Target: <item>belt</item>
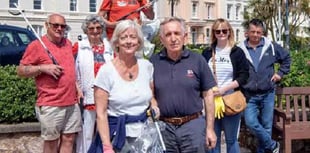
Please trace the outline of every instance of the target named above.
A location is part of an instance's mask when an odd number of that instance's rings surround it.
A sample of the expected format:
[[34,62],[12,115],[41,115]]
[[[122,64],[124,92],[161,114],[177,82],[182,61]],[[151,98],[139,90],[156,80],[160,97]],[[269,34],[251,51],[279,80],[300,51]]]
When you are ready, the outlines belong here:
[[179,126],[192,120],[198,118],[201,114],[202,116],[202,112],[196,112],[198,113],[194,113],[194,114],[181,117],[173,117],[169,118],[161,117],[160,120],[162,120],[162,121],[170,123],[174,125]]

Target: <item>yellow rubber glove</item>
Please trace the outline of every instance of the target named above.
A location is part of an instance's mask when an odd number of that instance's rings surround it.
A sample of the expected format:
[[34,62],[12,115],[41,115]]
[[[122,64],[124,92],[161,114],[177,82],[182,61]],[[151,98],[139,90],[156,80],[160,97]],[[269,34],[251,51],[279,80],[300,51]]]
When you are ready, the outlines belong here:
[[[221,96],[215,96],[214,100],[215,104],[215,118],[221,119],[224,115],[225,110],[225,106],[223,100]],[[214,91],[218,91],[218,86],[217,88],[216,86],[211,89]]]
[[224,117],[225,107],[223,100],[221,96],[216,96],[214,100],[215,102],[215,117],[219,119],[222,119],[220,118]]

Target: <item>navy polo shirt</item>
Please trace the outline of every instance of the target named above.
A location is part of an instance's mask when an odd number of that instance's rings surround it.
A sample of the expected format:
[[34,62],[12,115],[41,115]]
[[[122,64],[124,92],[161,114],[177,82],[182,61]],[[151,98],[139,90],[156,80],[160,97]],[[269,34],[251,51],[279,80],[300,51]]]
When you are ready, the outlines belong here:
[[208,65],[205,59],[201,55],[186,49],[183,50],[181,54],[182,54],[180,59],[176,61],[171,60],[167,55],[167,51],[164,49],[159,53],[152,56],[150,60],[154,66],[154,75],[155,97],[158,103],[158,107],[160,108],[161,116],[166,117],[180,117],[193,114],[197,112],[202,111],[203,107],[202,95],[202,91],[206,91],[210,89],[216,85],[215,81]]

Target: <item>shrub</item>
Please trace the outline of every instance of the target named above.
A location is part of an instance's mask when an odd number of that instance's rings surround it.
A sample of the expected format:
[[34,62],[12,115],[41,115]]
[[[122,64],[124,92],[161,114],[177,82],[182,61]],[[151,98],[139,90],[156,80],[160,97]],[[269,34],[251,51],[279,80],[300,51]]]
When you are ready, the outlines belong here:
[[22,79],[16,75],[16,66],[6,66],[4,67],[0,66],[0,119],[0,123],[12,123],[25,122],[36,121],[34,107],[36,96],[36,91],[33,79]]
[[281,86],[287,87],[290,86],[310,86],[310,65],[307,65],[307,62],[310,61],[310,49],[308,48],[304,48],[304,49],[292,51],[290,51],[291,59],[291,69],[289,74],[284,77],[281,83]]

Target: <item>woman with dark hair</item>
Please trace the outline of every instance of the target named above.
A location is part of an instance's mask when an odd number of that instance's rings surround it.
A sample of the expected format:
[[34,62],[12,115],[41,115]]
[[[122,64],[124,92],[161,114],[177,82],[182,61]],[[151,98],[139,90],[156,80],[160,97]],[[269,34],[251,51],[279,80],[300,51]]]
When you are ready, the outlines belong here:
[[95,128],[96,110],[94,100],[93,82],[97,73],[102,65],[109,61],[113,58],[113,52],[108,41],[105,39],[103,39],[103,35],[104,23],[101,17],[97,15],[88,15],[83,23],[81,27],[85,35],[82,36],[78,42],[74,44],[73,49],[73,53],[76,58],[75,66],[77,75],[77,83],[80,89],[79,92],[80,97],[84,99],[80,103],[82,111],[83,125],[83,129],[79,134],[77,140],[77,149],[76,149],[78,153],[86,153],[90,146],[95,132]]
[[[235,90],[239,90],[240,86],[246,83],[248,75],[248,65],[247,60],[243,52],[239,47],[235,46],[234,35],[233,29],[227,20],[223,19],[217,19],[214,23],[212,27],[211,40],[211,47],[204,50],[202,54],[207,61],[217,81],[218,86],[214,88],[214,92],[215,98],[221,96],[232,93]],[[221,153],[221,136],[222,128],[224,131],[227,149],[226,153],[239,153],[240,151],[237,136],[238,138],[239,126],[241,117],[241,113],[231,116],[226,116],[216,115],[214,126],[217,137],[217,141],[215,149],[209,150],[210,153]],[[215,107],[217,107],[217,103],[215,103]]]

